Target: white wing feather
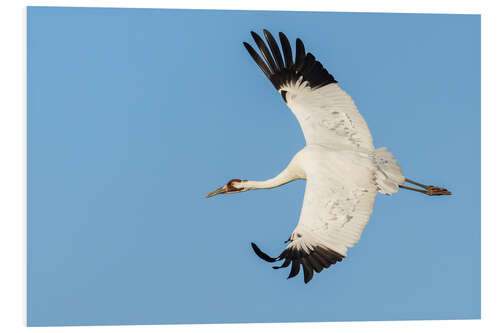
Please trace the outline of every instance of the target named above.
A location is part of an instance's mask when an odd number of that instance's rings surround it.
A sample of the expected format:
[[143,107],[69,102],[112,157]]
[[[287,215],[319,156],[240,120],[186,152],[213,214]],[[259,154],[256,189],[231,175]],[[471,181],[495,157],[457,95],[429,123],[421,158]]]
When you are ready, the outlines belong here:
[[280,89],[286,91],[286,96],[287,104],[298,120],[300,124],[307,144],[316,144],[334,148],[343,147],[348,147],[355,150],[370,151],[374,150],[371,133],[364,119],[358,111],[352,98],[336,83],[332,83],[316,89],[311,89],[306,82],[302,82],[300,79],[295,83],[288,84]]
[[355,185],[348,188],[333,179],[319,179],[319,177],[308,177],[301,214],[298,225],[292,234],[290,246],[294,246],[294,241],[299,239],[300,234],[303,242],[313,245],[322,245],[346,257],[347,253],[347,247],[353,247],[359,240],[361,235],[369,220],[373,207],[376,194],[376,188],[370,184],[366,186]]

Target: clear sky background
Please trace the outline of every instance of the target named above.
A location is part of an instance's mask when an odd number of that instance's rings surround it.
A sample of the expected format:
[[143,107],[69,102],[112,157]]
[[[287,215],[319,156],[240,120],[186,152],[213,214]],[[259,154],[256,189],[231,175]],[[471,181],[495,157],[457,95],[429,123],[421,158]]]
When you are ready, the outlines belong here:
[[[28,18],[28,325],[144,324],[449,319],[480,318],[480,17],[476,15],[432,15],[69,8],[29,7]],[[292,42],[298,36],[352,97],[371,128],[376,147],[385,146],[397,157],[407,177],[426,183],[445,186],[454,193],[449,197],[429,197],[405,190],[391,197],[378,195],[373,214],[357,246],[349,250],[347,259],[323,271],[305,286],[301,276],[287,281],[288,270],[275,271],[251,251],[251,240],[273,255],[279,254],[299,217],[305,182],[296,181],[280,188],[204,199],[204,195],[233,178],[262,180],[276,176],[305,144],[298,123],[241,43],[251,40],[249,31],[285,32]]]

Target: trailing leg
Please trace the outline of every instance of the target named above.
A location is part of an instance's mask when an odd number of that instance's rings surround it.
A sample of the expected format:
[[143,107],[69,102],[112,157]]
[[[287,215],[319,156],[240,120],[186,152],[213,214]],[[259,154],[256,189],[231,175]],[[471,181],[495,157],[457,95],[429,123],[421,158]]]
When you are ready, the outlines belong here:
[[444,188],[434,186],[430,185],[424,185],[416,182],[412,180],[405,178],[405,182],[421,187],[422,189],[415,188],[403,185],[399,185],[399,187],[405,189],[415,191],[426,194],[430,196],[443,195],[451,195],[451,192]]

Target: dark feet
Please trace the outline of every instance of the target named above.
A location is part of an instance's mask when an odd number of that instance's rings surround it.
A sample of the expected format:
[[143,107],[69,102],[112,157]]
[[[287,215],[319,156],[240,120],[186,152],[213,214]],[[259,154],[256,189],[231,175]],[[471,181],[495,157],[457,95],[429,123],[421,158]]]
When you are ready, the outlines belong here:
[[410,184],[416,185],[422,188],[423,189],[421,189],[410,187],[403,185],[399,185],[399,187],[405,189],[415,191],[426,194],[430,196],[447,195],[451,195],[451,192],[444,188],[433,186],[425,185],[421,184],[409,179],[405,179],[405,182],[412,183]]
[[443,188],[438,187],[434,186],[429,186],[425,189],[427,190],[425,194],[430,195],[428,196],[441,195],[451,195],[451,192]]

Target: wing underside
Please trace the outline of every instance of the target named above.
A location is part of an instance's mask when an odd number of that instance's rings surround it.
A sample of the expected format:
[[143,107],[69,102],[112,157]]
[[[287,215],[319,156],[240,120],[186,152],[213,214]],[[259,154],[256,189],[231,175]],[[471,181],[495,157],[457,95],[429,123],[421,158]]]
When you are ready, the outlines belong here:
[[282,56],[277,42],[268,31],[264,29],[264,35],[269,45],[271,52],[261,37],[253,31],[251,34],[261,53],[262,59],[258,54],[248,43],[244,42],[244,46],[257,64],[281,95],[300,123],[307,145],[316,144],[331,147],[346,147],[350,149],[370,151],[374,149],[371,134],[364,119],[358,111],[352,98],[338,85],[336,80],[311,53],[305,53],[304,45],[300,39],[296,39],[296,50],[295,61],[293,61],[291,46],[287,38],[283,33],[279,33],[284,59]]
[[[257,255],[264,260],[271,262],[285,260],[281,266],[274,268],[281,268],[288,267],[291,262],[292,266],[289,278],[297,275],[301,265],[304,273],[304,282],[309,282],[312,278],[314,272],[318,273],[343,259],[347,256],[347,248],[355,245],[359,240],[363,231],[367,224],[371,215],[377,190],[375,185],[371,180],[374,176],[376,170],[360,166],[346,166],[336,165],[332,168],[330,163],[326,163],[317,167],[313,175],[308,177],[302,210],[298,225],[290,236],[288,245],[278,257],[272,258],[264,253],[254,244],[252,246]],[[341,175],[352,174],[356,175],[349,181],[343,180]]]

